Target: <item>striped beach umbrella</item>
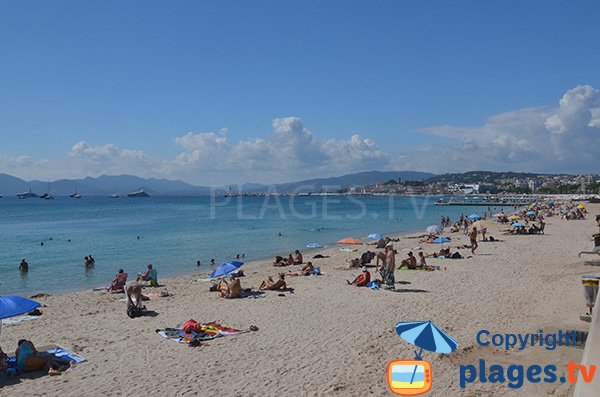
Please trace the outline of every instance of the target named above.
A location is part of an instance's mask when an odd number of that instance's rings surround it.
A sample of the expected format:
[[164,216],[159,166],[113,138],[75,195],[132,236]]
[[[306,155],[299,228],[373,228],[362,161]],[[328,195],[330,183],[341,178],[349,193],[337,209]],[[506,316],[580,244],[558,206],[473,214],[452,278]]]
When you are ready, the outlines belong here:
[[453,352],[458,347],[458,342],[451,337],[445,332],[430,321],[421,321],[417,322],[400,322],[396,324],[396,331],[400,337],[409,343],[421,348],[421,352],[417,354],[419,360],[423,349],[433,352],[447,354]]
[[[400,322],[396,324],[396,331],[401,338],[410,343],[420,348],[418,354],[415,350],[415,360],[421,360],[422,349],[438,353],[450,353],[456,350],[458,346],[458,342],[430,321],[422,321],[418,322]],[[412,384],[418,366],[415,366],[410,383]]]

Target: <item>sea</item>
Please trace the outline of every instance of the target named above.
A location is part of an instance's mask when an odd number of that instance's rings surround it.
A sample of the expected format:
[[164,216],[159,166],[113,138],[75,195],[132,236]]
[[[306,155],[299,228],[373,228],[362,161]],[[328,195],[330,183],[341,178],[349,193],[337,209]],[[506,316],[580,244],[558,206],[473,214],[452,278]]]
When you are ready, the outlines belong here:
[[[481,213],[488,207],[435,206],[438,197],[418,196],[270,196],[208,196],[116,198],[84,196],[80,199],[57,197],[52,201],[36,198],[20,199],[6,196],[0,199],[0,295],[31,295],[37,293],[58,293],[107,286],[121,267],[132,276],[146,269],[149,262],[159,271],[159,279],[170,276],[209,271],[211,258],[218,264],[238,258],[243,261],[289,254],[298,248],[307,257],[312,256],[308,244],[316,243],[325,247],[335,246],[340,238],[351,237],[371,241],[367,236],[374,233],[386,234],[414,231],[423,232],[428,225],[439,224],[442,214],[455,220],[462,214]],[[83,258],[88,255],[95,257],[95,267],[86,269]],[[24,274],[17,269],[22,258],[29,262],[29,272]]]

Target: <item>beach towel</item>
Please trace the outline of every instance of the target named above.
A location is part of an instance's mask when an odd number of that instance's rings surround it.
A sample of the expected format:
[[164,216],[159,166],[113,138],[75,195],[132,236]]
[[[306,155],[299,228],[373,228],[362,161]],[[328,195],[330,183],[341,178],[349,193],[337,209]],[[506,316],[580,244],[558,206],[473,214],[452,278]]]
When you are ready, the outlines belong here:
[[204,323],[200,324],[196,332],[191,332],[187,333],[182,330],[184,329],[170,328],[155,330],[161,336],[179,343],[189,343],[194,340],[206,341],[220,337],[244,333],[249,331],[235,329],[224,326],[217,323],[212,322],[210,323]]
[[22,315],[24,316],[20,316],[8,318],[2,320],[2,326],[6,325],[15,324],[25,321],[37,320],[41,316]]
[[[38,348],[38,352],[43,353],[52,354],[57,357],[69,361],[69,362],[79,364],[87,361],[85,358],[61,346],[57,345],[51,345]],[[7,374],[10,376],[20,376],[25,374],[18,368],[16,356],[12,356],[7,358],[6,362],[7,364]]]

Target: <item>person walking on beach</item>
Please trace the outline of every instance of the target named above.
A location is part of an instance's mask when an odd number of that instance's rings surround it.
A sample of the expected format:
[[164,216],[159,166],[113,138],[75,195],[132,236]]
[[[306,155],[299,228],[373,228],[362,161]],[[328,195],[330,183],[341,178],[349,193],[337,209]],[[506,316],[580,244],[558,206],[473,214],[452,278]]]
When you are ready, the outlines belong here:
[[473,255],[478,247],[477,238],[477,228],[475,227],[473,227],[473,229],[470,234],[471,251]]
[[19,270],[23,273],[27,273],[28,271],[28,262],[24,259],[22,259],[21,263],[20,261]]

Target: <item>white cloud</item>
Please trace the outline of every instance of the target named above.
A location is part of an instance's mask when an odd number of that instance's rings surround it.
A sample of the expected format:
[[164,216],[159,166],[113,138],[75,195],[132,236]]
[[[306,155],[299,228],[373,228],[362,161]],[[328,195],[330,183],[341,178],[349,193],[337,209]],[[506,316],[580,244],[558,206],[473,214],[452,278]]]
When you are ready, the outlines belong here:
[[380,150],[374,142],[359,135],[353,135],[349,140],[319,139],[308,129],[303,124],[299,117],[287,117],[272,120],[273,132],[263,138],[255,138],[233,143],[228,140],[226,130],[216,134],[212,132],[194,134],[190,133],[176,138],[175,142],[185,150],[177,156],[172,165],[173,169],[185,169],[185,173],[200,172],[210,174],[228,175],[237,182],[248,181],[268,182],[295,179],[310,178],[346,172],[385,167],[389,162],[389,155]]
[[418,170],[440,173],[481,169],[492,170],[515,170],[541,172],[599,172],[600,160],[597,151],[600,146],[600,91],[589,86],[578,86],[567,91],[556,106],[522,108],[490,116],[483,125],[463,127],[447,125],[424,128],[419,132],[434,137],[444,137],[444,145],[434,143],[402,152],[391,154],[382,149],[371,139],[355,134],[346,139],[321,139],[305,126],[299,117],[274,118],[271,132],[236,142],[230,140],[226,128],[216,132],[190,132],[174,138],[172,142],[181,151],[171,158],[154,158],[141,151],[131,148],[121,148],[112,143],[93,146],[84,141],[78,142],[62,158],[37,160],[26,156],[0,156],[0,171],[26,178],[51,179],[128,173],[146,177],[180,178],[196,184],[222,184],[244,182],[279,182],[342,174],[373,169]]
[[[417,151],[418,155],[413,157],[412,168],[441,172],[450,171],[462,171],[471,169],[516,170],[544,172],[597,172],[600,168],[600,157],[597,153],[600,143],[600,91],[589,86],[577,86],[564,94],[557,107],[538,107],[519,109],[494,115],[488,118],[484,125],[471,127],[436,126],[423,129],[422,133],[454,139],[456,143],[451,147],[431,147],[427,150]],[[409,165],[405,159],[396,159],[393,163],[395,167],[404,168]]]
[[276,118],[272,123],[273,131],[265,136],[248,139],[236,143],[229,140],[226,128],[216,132],[188,133],[174,138],[174,142],[182,151],[171,159],[155,159],[138,150],[121,148],[111,143],[97,146],[93,146],[84,141],[76,143],[64,157],[52,160],[33,160],[26,156],[16,157],[0,157],[0,169],[24,178],[52,179],[127,173],[147,177],[158,177],[179,178],[198,184],[222,184],[244,182],[277,182],[339,174],[349,172],[387,167],[391,157],[379,149],[373,141],[355,134],[347,140],[329,139],[320,139],[304,126],[302,120],[296,117]]

